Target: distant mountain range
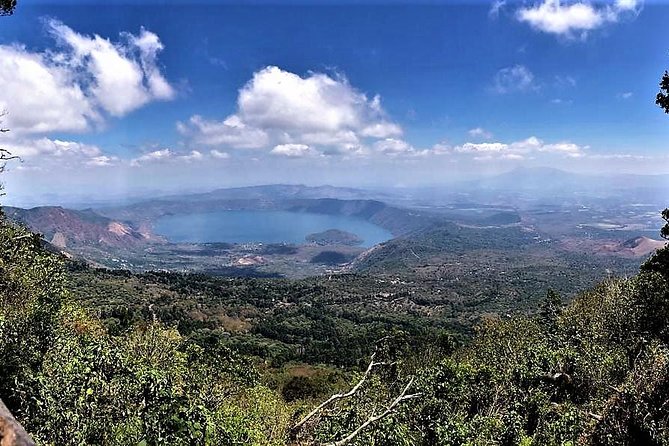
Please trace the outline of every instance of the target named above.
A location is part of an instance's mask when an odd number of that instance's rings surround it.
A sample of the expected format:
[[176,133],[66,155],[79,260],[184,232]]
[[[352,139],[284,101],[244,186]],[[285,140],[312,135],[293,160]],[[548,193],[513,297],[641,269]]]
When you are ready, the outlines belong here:
[[536,203],[541,202],[545,204],[568,201],[597,200],[626,200],[631,203],[636,202],[651,203],[665,206],[669,192],[669,175],[647,175],[615,174],[599,175],[574,173],[547,167],[519,168],[497,175],[481,177],[466,181],[454,182],[441,186],[409,188],[403,189],[401,197],[398,190],[397,197],[388,199],[392,203],[419,203],[423,205],[443,205],[448,203],[469,202],[514,206],[522,206],[529,201]]
[[327,198],[343,200],[382,200],[392,196],[381,192],[373,192],[361,189],[344,187],[337,187],[328,185],[320,186],[290,185],[278,184],[276,185],[264,185],[217,189],[210,192],[189,194],[171,195],[160,198],[161,201],[167,201],[180,200],[186,198],[190,201],[240,200],[251,200],[255,199],[270,200],[303,199],[320,199]]
[[267,185],[229,189],[220,189],[207,193],[176,195],[148,200],[124,206],[101,208],[94,210],[99,214],[115,220],[127,222],[138,227],[150,225],[162,216],[230,210],[277,210],[294,212],[349,216],[363,219],[380,226],[396,235],[405,233],[430,225],[434,216],[428,212],[416,212],[389,205],[381,200],[361,197],[386,196],[349,188],[338,188],[330,186],[316,187],[281,185]]
[[[575,174],[548,168],[536,169],[520,169],[476,181],[456,184],[444,189],[426,189],[423,196],[420,189],[379,192],[329,186],[311,187],[300,185],[268,185],[215,190],[210,192],[167,196],[145,200],[126,205],[79,210],[50,206],[27,209],[3,207],[7,216],[44,235],[45,240],[58,247],[76,253],[91,252],[90,247],[102,253],[129,249],[141,256],[147,246],[168,243],[153,232],[154,222],[165,216],[231,210],[270,210],[348,216],[363,219],[382,227],[401,239],[390,241],[359,260],[358,266],[365,270],[368,265],[410,264],[432,256],[440,257],[444,250],[455,252],[461,246],[500,250],[511,249],[528,243],[528,234],[515,227],[525,224],[521,215],[528,216],[527,210],[554,201],[561,204],[571,193],[579,201],[585,196],[611,196],[619,203],[631,204],[650,196],[657,197],[658,204],[666,199],[669,182],[669,176],[650,176],[622,175],[603,177]],[[619,254],[644,255],[660,245],[644,239],[629,246],[603,245],[599,251]],[[608,221],[606,217],[595,213],[584,222]],[[478,231],[495,228],[497,238],[489,239],[490,233]],[[514,240],[508,247],[497,246],[502,241]],[[582,209],[567,206],[563,211],[575,215],[572,209]],[[582,223],[578,218],[568,224]],[[530,205],[523,210],[523,200]],[[435,204],[442,198],[444,205]],[[604,209],[609,209],[608,200]]]
[[359,198],[372,195],[364,191],[350,188],[336,188],[331,186],[315,187],[283,185],[268,185],[241,188],[221,189],[206,193],[176,195],[148,200],[123,206],[79,210],[69,209],[58,206],[45,206],[26,209],[14,207],[3,207],[5,214],[11,219],[25,225],[34,231],[41,233],[46,241],[59,248],[77,252],[93,247],[103,251],[110,248],[135,250],[149,244],[167,242],[153,232],[153,225],[161,216],[229,210],[278,210],[294,212],[349,216],[363,219],[385,228],[395,235],[407,233],[430,225],[434,217],[427,213],[419,213],[391,206],[377,200]]
[[541,167],[539,168],[518,168],[496,176],[474,180],[462,183],[459,187],[501,190],[536,191],[576,191],[601,193],[606,191],[613,193],[621,189],[669,189],[669,175],[643,175],[621,174],[593,175],[573,173],[549,167]]

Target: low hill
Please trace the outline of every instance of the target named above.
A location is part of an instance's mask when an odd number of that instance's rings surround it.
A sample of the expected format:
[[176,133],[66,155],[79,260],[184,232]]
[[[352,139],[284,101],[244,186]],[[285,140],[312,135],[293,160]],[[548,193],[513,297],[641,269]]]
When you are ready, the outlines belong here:
[[386,242],[377,247],[373,248],[359,258],[355,266],[359,270],[393,273],[409,270],[419,265],[443,263],[444,259],[474,251],[485,250],[516,252],[524,247],[534,244],[533,234],[516,227],[491,229],[468,227],[446,222],[438,224]]
[[34,231],[42,234],[46,240],[56,247],[65,249],[86,246],[126,247],[136,246],[159,240],[148,233],[136,229],[129,224],[102,216],[91,210],[75,210],[54,206],[46,206],[27,209],[4,207],[4,213],[12,220],[22,224]]
[[619,248],[629,250],[636,256],[647,256],[655,251],[664,247],[667,245],[667,241],[661,241],[642,236],[640,236],[628,240],[622,243]]
[[[223,193],[230,190],[218,191],[206,194],[183,195],[149,200],[125,206],[95,209],[97,213],[113,219],[132,222],[138,226],[145,224],[150,225],[162,216],[230,210],[273,210],[347,216],[363,219],[382,227],[395,235],[405,234],[431,225],[437,218],[429,212],[408,210],[388,205],[382,201],[366,199],[312,198],[296,198],[296,196],[308,194],[293,194],[292,198],[284,194],[277,194],[275,188],[271,188],[272,193],[267,193],[262,187],[241,189],[245,193]],[[310,188],[310,194],[316,193]]]
[[328,230],[317,233],[310,234],[306,236],[306,241],[320,245],[344,245],[353,246],[361,244],[363,241],[360,237],[355,234],[337,229],[328,229]]

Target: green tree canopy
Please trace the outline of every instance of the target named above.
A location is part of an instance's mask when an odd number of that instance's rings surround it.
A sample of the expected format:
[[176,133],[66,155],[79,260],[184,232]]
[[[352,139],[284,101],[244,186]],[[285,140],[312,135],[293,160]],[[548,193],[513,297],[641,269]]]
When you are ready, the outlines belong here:
[[669,113],[669,72],[665,71],[665,72],[660,82],[660,91],[656,97],[656,104],[664,109],[665,113]]

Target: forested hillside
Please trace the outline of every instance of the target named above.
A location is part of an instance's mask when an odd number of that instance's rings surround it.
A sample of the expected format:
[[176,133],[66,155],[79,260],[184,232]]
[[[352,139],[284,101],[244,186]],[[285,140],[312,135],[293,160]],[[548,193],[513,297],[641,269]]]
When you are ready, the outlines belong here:
[[[3,221],[0,231],[1,257],[0,351],[3,357],[0,397],[39,444],[69,445],[82,444],[323,444],[339,440],[353,444],[664,444],[669,440],[665,407],[669,390],[669,250],[658,251],[632,279],[609,279],[562,308],[559,297],[550,291],[538,315],[488,316],[479,325],[472,340],[461,346],[434,321],[417,326],[418,314],[360,316],[360,324],[338,326],[341,320],[315,303],[314,310],[323,316],[292,310],[282,316],[266,312],[265,302],[283,298],[288,309],[319,284],[260,286],[263,282],[190,280],[179,274],[138,278],[128,274],[80,269],[42,248],[40,238]],[[185,286],[191,295],[219,296],[225,303],[236,302],[239,314],[217,315],[226,336],[214,336],[203,313],[200,325],[172,318],[169,307],[158,305]],[[275,319],[259,332],[243,333],[247,308],[254,317]],[[117,299],[129,302],[123,291],[139,299],[123,316],[110,303]],[[308,417],[307,413],[338,390],[342,395]],[[304,352],[291,351],[291,338],[305,344]],[[305,336],[329,333],[321,342],[307,342]],[[281,345],[289,354],[284,357],[267,355]],[[158,304],[142,307],[141,301],[154,294]],[[256,348],[263,336],[269,339],[266,350]],[[183,304],[196,313],[200,307],[195,301]],[[87,276],[87,288],[75,284]],[[96,295],[85,300],[82,290]]]

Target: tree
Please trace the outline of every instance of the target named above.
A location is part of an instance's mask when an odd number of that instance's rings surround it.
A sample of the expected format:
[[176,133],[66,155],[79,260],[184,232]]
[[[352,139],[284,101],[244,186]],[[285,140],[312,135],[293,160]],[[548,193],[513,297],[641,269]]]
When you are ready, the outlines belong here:
[[17,2],[16,0],[0,0],[0,16],[4,16],[13,14],[14,11],[16,6]]
[[[0,173],[3,173],[5,169],[7,161],[15,159],[18,159],[18,157],[11,154],[11,152],[4,148],[0,148]],[[9,132],[9,129],[2,127],[2,121],[0,121],[0,134],[4,133]],[[5,195],[2,193],[3,187],[2,183],[0,183],[0,196]],[[4,112],[0,114],[0,118],[6,114]],[[0,0],[1,2],[5,0]],[[2,10],[0,7],[0,11]]]
[[[660,90],[656,97],[656,104],[662,108],[665,112],[669,114],[669,72],[665,71],[663,76],[660,82]],[[669,240],[669,209],[665,209],[662,213],[662,217],[665,221],[665,225],[661,228],[661,236],[665,239]]]
[[656,104],[662,108],[666,112],[664,113],[669,113],[669,72],[666,70],[660,82],[660,90],[656,97]]
[[662,212],[662,217],[665,222],[664,226],[661,229],[661,235],[663,239],[669,240],[669,209],[664,209]]

